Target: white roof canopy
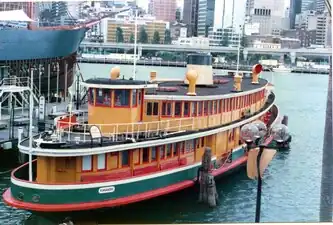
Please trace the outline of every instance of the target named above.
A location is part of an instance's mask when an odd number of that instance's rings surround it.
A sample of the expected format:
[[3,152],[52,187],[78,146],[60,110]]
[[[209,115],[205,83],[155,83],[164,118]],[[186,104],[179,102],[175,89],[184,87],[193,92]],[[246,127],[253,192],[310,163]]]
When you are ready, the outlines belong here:
[[1,11],[0,14],[0,21],[6,21],[11,22],[9,21],[16,22],[33,22],[33,20],[29,18],[23,10],[13,10],[9,11]]

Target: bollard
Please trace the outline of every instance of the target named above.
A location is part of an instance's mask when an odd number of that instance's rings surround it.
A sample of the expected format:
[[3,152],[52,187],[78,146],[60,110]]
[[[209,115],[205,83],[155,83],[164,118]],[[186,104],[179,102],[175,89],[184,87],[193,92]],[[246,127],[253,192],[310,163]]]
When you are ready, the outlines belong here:
[[215,182],[214,177],[211,172],[211,163],[212,153],[210,148],[206,147],[205,151],[202,158],[202,165],[199,171],[200,192],[199,193],[199,202],[208,204],[210,207],[214,207],[217,205],[218,199],[218,194],[217,194]]

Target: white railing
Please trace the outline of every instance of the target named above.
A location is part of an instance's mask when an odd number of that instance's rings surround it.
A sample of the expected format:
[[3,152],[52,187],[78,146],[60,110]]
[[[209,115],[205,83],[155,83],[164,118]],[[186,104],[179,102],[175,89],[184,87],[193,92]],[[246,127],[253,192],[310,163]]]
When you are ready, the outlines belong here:
[[[0,86],[13,86],[24,87],[28,87],[30,90],[30,79],[31,81],[30,77],[19,77],[14,76],[7,78],[3,78],[0,82]],[[39,93],[38,89],[34,83],[33,85],[33,94],[36,101],[38,101],[38,93]]]
[[[87,124],[72,122],[67,122],[59,121],[58,124],[62,128],[57,128],[56,133],[59,139],[77,142],[91,142],[90,126],[97,126],[100,130],[104,139],[107,138],[111,141],[115,141],[124,140],[131,138],[137,139],[140,137],[148,138],[156,136],[160,134],[167,134],[193,130],[201,124],[198,120],[202,118],[192,117],[187,118],[182,118],[178,119],[157,121],[149,122],[125,123],[109,124]],[[74,131],[75,127],[76,127],[82,131]],[[207,118],[204,119],[207,121]]]

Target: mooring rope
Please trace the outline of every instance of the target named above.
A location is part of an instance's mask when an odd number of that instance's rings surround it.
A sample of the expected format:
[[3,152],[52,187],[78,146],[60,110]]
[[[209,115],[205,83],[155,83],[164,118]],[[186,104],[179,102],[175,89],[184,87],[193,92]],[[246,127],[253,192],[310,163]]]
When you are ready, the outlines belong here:
[[0,175],[6,174],[11,172],[13,170],[11,169],[6,171],[0,172]]

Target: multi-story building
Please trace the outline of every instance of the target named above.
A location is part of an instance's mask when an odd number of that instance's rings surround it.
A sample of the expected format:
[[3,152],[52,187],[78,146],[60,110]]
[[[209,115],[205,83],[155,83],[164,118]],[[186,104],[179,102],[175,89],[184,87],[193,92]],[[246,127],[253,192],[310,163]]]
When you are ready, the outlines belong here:
[[[104,38],[105,42],[116,42],[117,34],[116,36],[116,31],[119,26],[122,29],[123,33],[124,42],[130,42],[130,38],[133,33],[134,36],[135,24],[135,18],[128,18],[126,19],[107,19],[103,29]],[[148,37],[148,44],[153,40],[154,33],[155,31],[159,32],[160,40],[161,45],[164,41],[165,34],[165,30],[169,27],[169,23],[165,21],[161,21],[157,20],[153,17],[138,17],[137,20],[138,27],[137,28],[137,36],[139,41],[139,36],[141,27],[144,27],[147,33]]]
[[325,1],[326,0],[316,0],[316,10],[317,12],[321,12],[321,13],[325,11],[326,10]]
[[316,30],[307,30],[303,28],[300,29],[286,30],[282,32],[283,37],[286,37],[300,40],[300,47],[304,47],[305,48],[316,44]]
[[198,7],[198,27],[197,32],[198,36],[201,36],[208,37],[209,32],[209,28],[214,26],[215,3],[215,0],[199,0]]
[[302,14],[297,15],[296,26],[299,29],[310,30],[308,31],[314,30],[316,34],[315,43],[316,45],[320,45],[325,46],[330,45],[330,40],[329,35],[331,23],[331,20],[327,12],[321,13],[319,13],[313,10],[309,10],[301,13]]
[[282,5],[280,0],[269,0],[271,1],[263,0],[247,0],[246,5],[246,23],[259,23],[259,33],[262,35],[279,34],[283,28],[284,20],[285,8],[283,3]]
[[187,32],[188,36],[197,36],[198,22],[198,6],[199,0],[184,0],[183,13],[183,21],[186,25],[187,23]]
[[301,13],[305,11],[311,10],[315,10],[315,1],[317,0],[302,0],[301,3]]
[[208,34],[209,41],[211,46],[228,46],[237,47],[239,43],[240,39],[239,37],[240,37],[239,33],[236,33],[234,28],[230,27],[226,28],[221,28],[215,29],[211,27],[209,30],[209,36]]
[[290,25],[290,29],[295,29],[295,23],[296,15],[301,13],[301,4],[302,0],[290,0],[290,8],[289,13]]
[[157,20],[161,20],[171,22],[176,21],[176,15],[177,5],[176,0],[151,0],[150,4],[151,10],[151,14],[156,17]]

